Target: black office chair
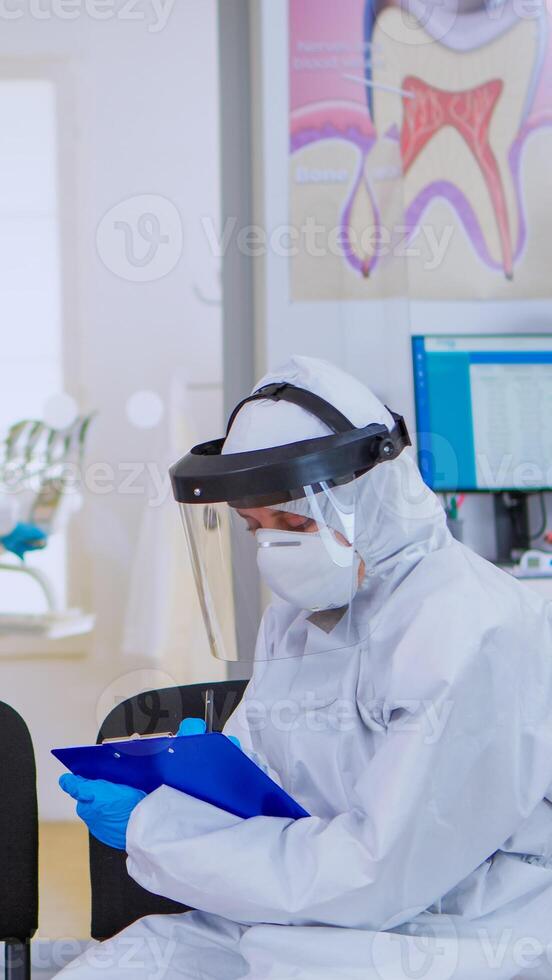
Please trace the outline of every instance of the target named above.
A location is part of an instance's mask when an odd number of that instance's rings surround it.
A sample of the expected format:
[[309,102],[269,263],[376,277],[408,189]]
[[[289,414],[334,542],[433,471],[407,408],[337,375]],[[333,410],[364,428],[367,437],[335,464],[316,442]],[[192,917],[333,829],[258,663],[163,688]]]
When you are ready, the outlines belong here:
[[30,980],[30,942],[38,927],[38,819],[35,758],[31,738],[26,724],[16,711],[5,703],[0,702],[0,942],[5,943],[5,980]]
[[[204,717],[205,691],[212,688],[214,694],[214,731],[220,731],[243,697],[247,681],[233,680],[225,682],[184,686],[142,693],[118,705],[105,720],[98,735],[98,743],[107,738],[124,738],[136,732],[142,735],[176,731],[181,720],[186,717]],[[190,911],[187,907],[148,892],[131,879],[126,870],[126,854],[105,846],[90,835],[90,868],[92,899],[91,935],[95,939],[106,940],[144,916],[154,914],[172,914]]]

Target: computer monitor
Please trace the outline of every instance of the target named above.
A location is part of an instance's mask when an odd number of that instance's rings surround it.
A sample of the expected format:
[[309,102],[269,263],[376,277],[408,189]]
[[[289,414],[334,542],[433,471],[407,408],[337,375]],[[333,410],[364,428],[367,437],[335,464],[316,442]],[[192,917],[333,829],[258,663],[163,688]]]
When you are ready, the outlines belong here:
[[434,491],[494,491],[528,492],[552,488],[552,335],[511,335],[430,335],[413,337],[413,355],[417,419],[419,464],[424,480]]

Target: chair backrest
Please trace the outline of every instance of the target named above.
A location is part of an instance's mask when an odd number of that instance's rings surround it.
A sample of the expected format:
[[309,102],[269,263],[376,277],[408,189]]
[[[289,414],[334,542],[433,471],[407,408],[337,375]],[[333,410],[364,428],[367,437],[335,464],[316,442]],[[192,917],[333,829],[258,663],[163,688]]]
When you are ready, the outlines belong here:
[[[98,735],[98,743],[107,738],[117,738],[129,736],[136,732],[142,735],[176,731],[181,720],[186,717],[203,717],[205,690],[214,690],[214,730],[221,730],[243,696],[248,681],[232,680],[232,681],[184,686],[142,693],[118,705],[105,720]],[[90,868],[92,895],[92,913],[91,934],[94,939],[106,940],[143,916],[154,914],[172,914],[188,911],[186,907],[152,894],[139,886],[126,872],[126,854],[106,847],[90,835]]]
[[7,704],[0,702],[0,941],[16,940],[24,942],[33,936],[38,926],[38,816],[36,782],[36,768],[32,741],[26,724],[17,712]]

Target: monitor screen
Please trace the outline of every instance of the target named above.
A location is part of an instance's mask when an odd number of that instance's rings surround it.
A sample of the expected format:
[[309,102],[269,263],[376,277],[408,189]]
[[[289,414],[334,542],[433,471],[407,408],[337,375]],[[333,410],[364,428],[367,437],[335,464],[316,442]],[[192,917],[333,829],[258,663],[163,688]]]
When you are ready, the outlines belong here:
[[548,489],[552,487],[552,335],[441,335],[412,337],[420,469],[426,483],[436,491],[483,491]]

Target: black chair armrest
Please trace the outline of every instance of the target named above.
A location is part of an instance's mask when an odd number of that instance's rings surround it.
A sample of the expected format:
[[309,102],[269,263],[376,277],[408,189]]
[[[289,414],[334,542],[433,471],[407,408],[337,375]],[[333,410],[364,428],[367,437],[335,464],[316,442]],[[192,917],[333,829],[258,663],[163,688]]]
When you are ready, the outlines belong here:
[[38,820],[35,757],[31,738],[26,724],[17,712],[5,703],[0,703],[0,941],[26,943],[34,934],[38,926]]
[[[106,738],[124,738],[136,732],[142,735],[176,731],[183,717],[203,717],[205,691],[212,688],[215,697],[214,730],[221,730],[243,696],[248,681],[233,680],[225,682],[184,686],[142,693],[118,705],[103,722],[98,738],[98,743]],[[92,913],[91,934],[93,938],[103,940],[109,938],[144,916],[155,914],[174,914],[189,911],[187,907],[150,893],[130,878],[126,869],[126,854],[107,847],[90,836],[90,869],[92,896]]]

